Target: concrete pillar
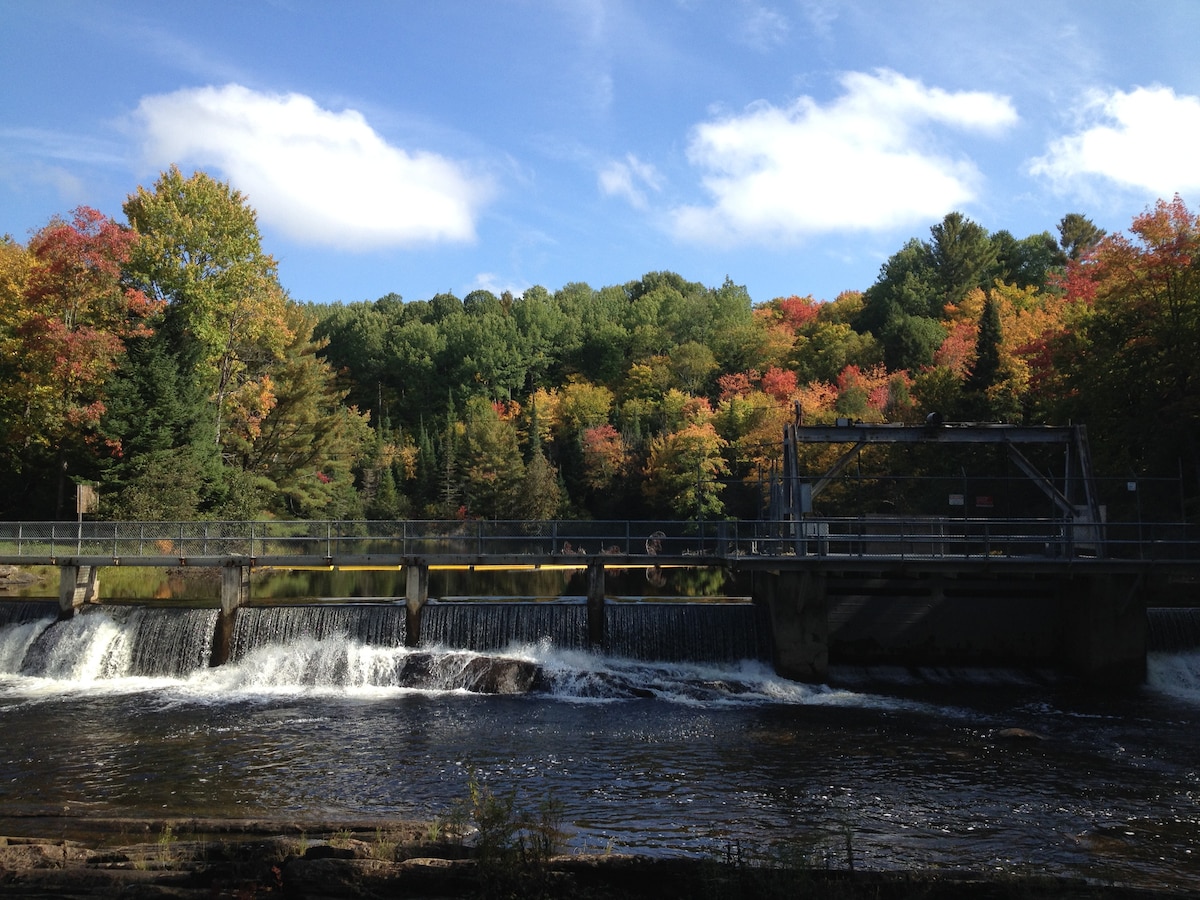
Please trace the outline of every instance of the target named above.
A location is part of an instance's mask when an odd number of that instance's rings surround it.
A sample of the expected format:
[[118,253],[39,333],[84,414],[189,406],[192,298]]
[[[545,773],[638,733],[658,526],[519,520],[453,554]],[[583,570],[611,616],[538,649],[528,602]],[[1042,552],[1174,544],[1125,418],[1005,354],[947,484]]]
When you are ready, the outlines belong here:
[[588,638],[589,646],[598,649],[603,648],[605,639],[605,566],[600,560],[590,561],[587,570],[587,592]]
[[828,671],[828,605],[825,576],[806,572],[789,571],[774,573],[754,573],[753,592],[755,602],[766,606],[770,616],[774,648],[774,663],[777,674],[793,680],[813,683],[825,681]]
[[99,580],[97,567],[73,565],[62,565],[60,569],[60,595],[59,620],[70,619],[84,603],[99,602]]
[[234,626],[238,609],[247,604],[250,598],[250,566],[233,564],[221,567],[221,611],[217,622],[210,661],[211,666],[221,665],[228,661],[231,651]]
[[1144,576],[1126,573],[1080,576],[1062,580],[1063,655],[1066,669],[1097,685],[1125,686],[1142,684],[1146,678],[1147,626]]
[[408,647],[415,647],[419,645],[421,630],[421,612],[428,599],[429,566],[425,564],[413,564],[405,566],[406,586],[406,631],[405,642]]

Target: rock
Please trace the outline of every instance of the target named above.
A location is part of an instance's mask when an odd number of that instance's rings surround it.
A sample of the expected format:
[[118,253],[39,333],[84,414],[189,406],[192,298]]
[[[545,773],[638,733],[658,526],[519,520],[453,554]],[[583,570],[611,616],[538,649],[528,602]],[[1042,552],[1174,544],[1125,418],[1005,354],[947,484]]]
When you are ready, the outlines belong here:
[[998,730],[994,733],[996,737],[1014,740],[1029,740],[1042,741],[1046,740],[1045,736],[1033,731],[1027,729],[1016,727],[1011,727]]
[[356,858],[356,851],[351,848],[337,847],[327,844],[322,844],[310,847],[304,852],[302,859],[306,861],[328,859],[350,860]]
[[37,583],[40,579],[36,576],[23,570],[16,566],[8,565],[0,565],[0,589],[13,589]]
[[428,652],[417,652],[407,656],[398,675],[398,682],[406,688],[460,689],[487,694],[513,694],[528,693],[539,683],[540,667],[533,662],[504,657],[474,656],[458,668],[459,663],[448,662],[446,658]]
[[[294,858],[284,862],[280,870],[282,885],[286,896],[296,898],[347,898],[377,895],[391,896],[399,893],[392,886],[400,879],[396,864],[379,860],[357,859],[314,859]],[[364,889],[367,884],[371,885],[369,891]]]
[[529,692],[538,679],[539,667],[534,663],[513,658],[477,657],[470,661],[463,673],[463,688],[474,692],[489,694],[520,694]]

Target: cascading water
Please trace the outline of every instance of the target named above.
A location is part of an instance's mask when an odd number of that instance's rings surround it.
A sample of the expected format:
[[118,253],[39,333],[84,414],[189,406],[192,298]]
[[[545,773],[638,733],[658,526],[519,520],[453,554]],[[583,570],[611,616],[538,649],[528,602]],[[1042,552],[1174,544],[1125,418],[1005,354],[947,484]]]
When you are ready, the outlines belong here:
[[403,604],[323,604],[277,607],[249,607],[238,610],[235,620],[230,659],[237,661],[259,648],[269,645],[289,644],[301,640],[325,641],[334,638],[347,638],[363,644],[391,647],[405,645],[405,608]]
[[208,665],[218,610],[136,607],[106,607],[86,610],[63,622],[47,618],[11,627],[0,645],[0,660],[6,673],[73,681],[90,681],[128,677],[178,677]]
[[1147,609],[1147,647],[1150,652],[1182,652],[1192,650],[1200,650],[1200,608],[1179,608],[1164,607]]
[[1147,682],[1155,690],[1200,706],[1200,608],[1152,608],[1147,610]]
[[0,628],[13,624],[30,622],[47,619],[52,621],[57,618],[58,610],[57,603],[41,601],[16,601],[14,602],[0,602]]
[[559,650],[586,649],[588,637],[587,608],[580,602],[513,603],[480,601],[436,602],[428,603],[422,612],[422,644],[481,651],[499,650],[514,645],[527,645],[547,642]]
[[229,664],[208,670],[218,610],[111,606],[90,608],[60,623],[54,604],[0,604],[0,617],[15,624],[0,627],[0,672],[57,680],[65,684],[148,676],[196,679],[217,690],[383,690],[466,691],[491,694],[535,691],[561,697],[612,698],[648,696],[693,700],[736,694],[743,697],[780,695],[775,677],[763,663],[763,633],[757,610],[748,604],[690,603],[608,603],[606,611],[606,643],[600,652],[589,649],[587,607],[581,600],[547,602],[432,601],[424,608],[421,647],[405,647],[405,605],[396,603],[353,603],[242,608],[236,614]]
[[606,606],[605,650],[611,655],[641,660],[708,662],[734,662],[747,659],[767,659],[767,647],[759,608],[751,604],[701,603],[614,603]]

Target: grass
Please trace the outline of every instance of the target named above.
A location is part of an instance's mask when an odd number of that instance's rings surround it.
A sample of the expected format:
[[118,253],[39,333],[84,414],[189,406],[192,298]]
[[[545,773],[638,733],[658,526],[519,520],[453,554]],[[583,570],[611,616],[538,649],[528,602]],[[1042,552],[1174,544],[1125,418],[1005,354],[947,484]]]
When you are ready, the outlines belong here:
[[472,771],[469,777],[467,798],[456,804],[432,826],[428,833],[430,837],[469,845],[472,857],[476,860],[481,898],[512,897],[535,898],[549,896],[549,860],[559,852],[565,837],[562,804],[552,797],[542,798],[530,808],[518,804],[516,790],[496,793]]

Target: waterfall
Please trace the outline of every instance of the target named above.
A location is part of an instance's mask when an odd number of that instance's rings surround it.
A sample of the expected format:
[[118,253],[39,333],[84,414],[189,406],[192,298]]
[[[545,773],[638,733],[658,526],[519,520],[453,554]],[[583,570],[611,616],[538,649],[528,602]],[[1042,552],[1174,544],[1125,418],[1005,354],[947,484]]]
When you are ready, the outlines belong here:
[[516,644],[535,644],[546,641],[557,649],[586,649],[588,637],[587,608],[582,602],[566,603],[552,602],[524,603],[472,601],[456,602],[435,602],[426,605],[422,612],[422,644],[483,651],[500,649]]
[[30,622],[42,619],[56,619],[58,614],[58,604],[54,601],[6,601],[0,602],[0,628],[10,625]]
[[391,647],[405,645],[405,608],[403,604],[340,604],[336,605],[303,605],[280,607],[249,607],[238,610],[235,620],[230,658],[234,661],[242,659],[257,648],[273,644],[287,644],[305,640],[322,640],[339,637],[351,639],[363,644]]
[[1162,607],[1147,609],[1147,650],[1154,651],[1175,653],[1200,649],[1200,608],[1183,607],[1177,608]]
[[[24,675],[79,681],[138,676],[179,676],[208,665],[218,611],[213,609],[132,607],[105,607],[88,609],[65,621],[51,624],[32,636],[18,664],[9,660],[9,671],[18,671]],[[27,626],[8,629],[14,635]]]
[[653,603],[611,603],[606,606],[606,651],[611,655],[643,660],[729,662],[745,659],[763,659],[767,657],[765,635],[758,607],[752,604],[706,603]]
[[[589,651],[588,608],[582,599],[530,602],[453,600],[429,602],[422,612],[421,649],[405,648],[406,607],[399,603],[344,603],[242,608],[236,613],[229,662],[246,669],[241,677],[273,684],[430,686],[451,684],[473,690],[494,689],[493,681],[516,677],[490,655],[510,648],[537,647],[536,654]],[[111,605],[91,606],[60,622],[53,602],[0,603],[0,673],[78,682],[135,677],[185,677],[208,668],[220,611],[215,609]],[[617,661],[723,664],[766,659],[767,630],[758,607],[745,603],[608,601],[605,606],[606,640],[602,652]],[[536,676],[521,668],[518,682],[531,685]]]
[[131,650],[131,674],[146,676],[179,676],[209,665],[216,623],[219,611],[215,609],[189,609],[139,608],[130,618],[134,631]]
[[0,674],[6,675],[19,673],[30,647],[47,628],[57,620],[58,609],[57,604],[30,602],[0,602]]

